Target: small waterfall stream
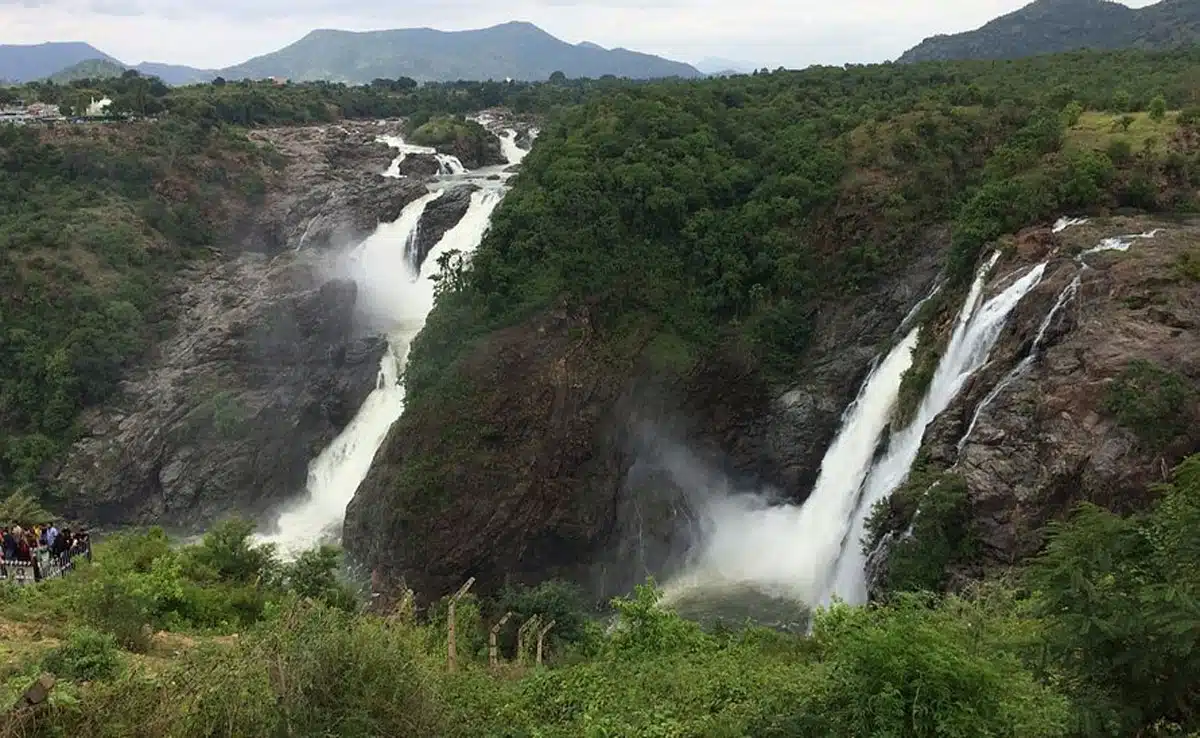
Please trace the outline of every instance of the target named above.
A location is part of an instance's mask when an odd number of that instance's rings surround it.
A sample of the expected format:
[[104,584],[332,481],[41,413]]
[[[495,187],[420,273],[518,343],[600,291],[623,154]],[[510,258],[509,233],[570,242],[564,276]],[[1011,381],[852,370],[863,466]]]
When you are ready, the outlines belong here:
[[[388,347],[382,359],[376,387],[368,396],[352,421],[310,464],[305,498],[279,515],[270,532],[256,537],[258,542],[275,544],[284,556],[293,556],[322,542],[338,539],[346,507],[369,471],[377,451],[404,410],[404,389],[401,379],[412,342],[422,329],[434,303],[434,280],[441,255],[456,250],[468,255],[481,243],[493,213],[507,191],[507,174],[493,180],[495,167],[469,173],[456,158],[437,154],[445,180],[469,182],[478,186],[462,219],[442,236],[418,270],[408,254],[427,206],[444,194],[440,187],[407,206],[395,222],[380,225],[374,234],[349,253],[343,268],[359,286],[358,310],[368,326],[388,336]],[[400,152],[383,176],[398,177],[400,164],[408,154],[436,154],[435,150],[406,144],[397,136],[383,139]],[[525,153],[515,147],[515,131],[510,138],[509,165],[518,163]]]

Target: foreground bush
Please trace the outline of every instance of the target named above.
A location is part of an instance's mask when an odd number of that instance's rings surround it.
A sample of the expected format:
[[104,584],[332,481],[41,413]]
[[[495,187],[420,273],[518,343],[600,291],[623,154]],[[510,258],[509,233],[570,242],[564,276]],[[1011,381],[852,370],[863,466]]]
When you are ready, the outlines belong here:
[[[992,582],[960,596],[894,593],[890,601],[866,607],[835,606],[815,612],[811,636],[752,629],[709,631],[663,607],[652,583],[612,603],[617,617],[608,622],[584,615],[577,591],[557,583],[505,592],[497,602],[467,598],[458,607],[458,671],[446,671],[445,603],[422,625],[409,614],[384,618],[347,606],[334,551],[320,548],[286,566],[249,544],[234,525],[197,546],[173,550],[159,533],[123,539],[120,557],[98,546],[97,563],[64,580],[10,594],[0,607],[6,617],[53,614],[69,632],[61,645],[13,677],[25,686],[41,665],[61,678],[51,710],[0,736],[85,736],[99,738],[191,738],[437,736],[472,738],[695,737],[851,736],[1033,738],[1131,735],[1160,738],[1197,732],[1200,580],[1200,461],[1200,455],[1185,462],[1148,512],[1125,518],[1085,505],[1072,521],[1054,526],[1046,552],[1027,572],[1028,591]],[[549,643],[548,667],[513,660],[513,645],[501,642],[502,665],[492,670],[483,643],[498,611],[518,611],[565,622],[563,640]],[[262,603],[235,632],[210,627],[214,614],[198,617],[206,601],[216,613],[236,613],[239,593],[250,593]],[[190,630],[197,643],[165,653],[150,626]],[[119,655],[116,644],[151,656]]]

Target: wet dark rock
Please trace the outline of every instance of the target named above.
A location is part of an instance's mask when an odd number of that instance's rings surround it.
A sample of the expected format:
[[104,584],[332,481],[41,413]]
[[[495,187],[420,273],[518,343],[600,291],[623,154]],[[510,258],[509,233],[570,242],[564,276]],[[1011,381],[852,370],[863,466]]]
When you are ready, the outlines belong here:
[[[1035,555],[1044,543],[1046,522],[1064,519],[1079,502],[1088,501],[1123,513],[1142,508],[1149,501],[1148,486],[1164,480],[1179,461],[1200,447],[1200,290],[1176,270],[1180,259],[1200,245],[1200,223],[1166,223],[1143,217],[1094,222],[1052,237],[1047,229],[1022,241],[1035,246],[998,265],[990,292],[999,288],[997,279],[1050,257],[1043,281],[1016,308],[988,363],[928,430],[922,451],[932,462],[963,477],[967,481],[973,519],[982,544],[982,556],[961,571],[949,572],[960,583]],[[1178,409],[1192,420],[1185,431],[1161,443],[1149,443],[1124,426],[1105,408],[1105,399],[1115,380],[1135,361],[1145,361],[1170,372],[1195,389],[1192,406]],[[1059,296],[1078,274],[1080,290],[1049,325],[1039,357],[988,405],[960,452],[958,446],[981,402],[1029,352],[1039,328]],[[1081,270],[1073,256],[1111,236],[1148,231],[1163,228],[1157,238],[1136,240],[1127,252],[1106,252],[1085,257],[1091,268]]]
[[474,185],[463,185],[452,189],[427,205],[420,221],[416,238],[410,245],[412,252],[406,256],[419,267],[423,264],[430,251],[440,242],[443,236],[459,222],[468,210],[472,194],[479,188]]
[[427,154],[408,154],[399,166],[399,173],[404,176],[426,179],[438,175],[440,171],[440,165],[435,155]]

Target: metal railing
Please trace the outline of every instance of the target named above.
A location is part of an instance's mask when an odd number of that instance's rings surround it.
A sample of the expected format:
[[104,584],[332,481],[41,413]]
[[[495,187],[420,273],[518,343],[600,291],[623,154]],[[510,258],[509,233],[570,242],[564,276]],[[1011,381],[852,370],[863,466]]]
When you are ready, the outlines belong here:
[[56,556],[52,553],[48,547],[42,546],[34,550],[30,561],[7,559],[0,559],[0,581],[8,581],[20,586],[61,577],[73,571],[75,560],[81,557],[90,562],[92,555],[90,541],[81,547],[75,548]]

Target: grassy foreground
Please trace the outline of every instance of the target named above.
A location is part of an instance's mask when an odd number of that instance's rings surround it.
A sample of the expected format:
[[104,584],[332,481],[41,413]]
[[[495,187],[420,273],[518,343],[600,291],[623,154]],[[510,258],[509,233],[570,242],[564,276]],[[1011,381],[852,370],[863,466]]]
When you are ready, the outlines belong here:
[[[95,562],[68,578],[22,589],[0,588],[0,705],[9,706],[41,672],[58,678],[48,708],[0,720],[0,736],[166,737],[373,736],[577,737],[582,736],[1008,736],[1196,735],[1200,660],[1196,613],[1200,582],[1200,460],[1199,455],[1184,462],[1152,511],[1129,519],[1084,506],[1071,523],[1055,528],[1047,553],[1009,583],[992,582],[957,597],[903,592],[867,609],[839,605],[816,613],[810,637],[750,628],[707,631],[660,606],[652,583],[615,602],[604,616],[587,612],[572,588],[559,582],[505,593],[493,601],[465,597],[456,608],[459,669],[447,669],[446,602],[436,603],[419,618],[403,604],[386,617],[365,613],[351,588],[337,578],[337,550],[316,549],[287,564],[249,543],[250,525],[228,522],[194,546],[173,549],[162,532],[113,539],[96,547]],[[514,662],[514,626],[535,615],[554,621],[545,666]],[[516,614],[500,637],[501,665],[488,666],[487,631],[504,611]]]

